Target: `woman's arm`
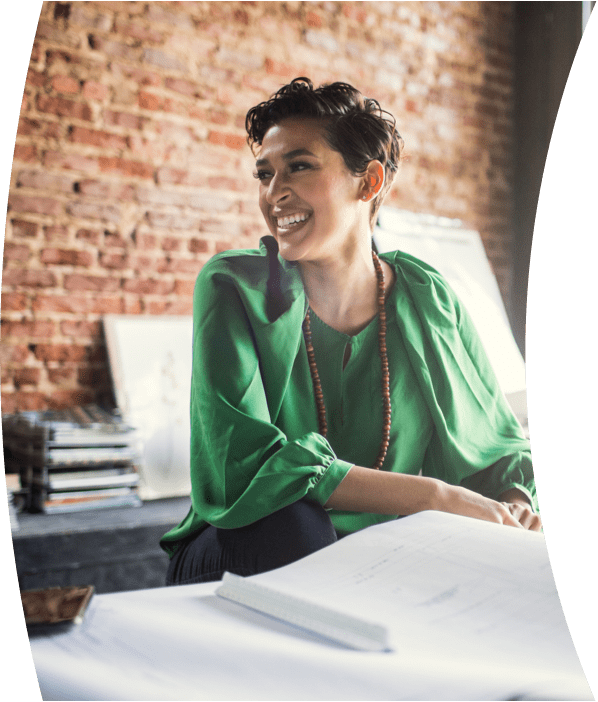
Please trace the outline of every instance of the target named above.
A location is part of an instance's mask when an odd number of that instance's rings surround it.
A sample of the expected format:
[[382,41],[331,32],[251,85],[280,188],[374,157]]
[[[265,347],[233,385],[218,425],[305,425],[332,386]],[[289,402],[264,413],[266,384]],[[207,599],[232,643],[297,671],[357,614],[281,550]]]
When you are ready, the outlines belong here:
[[349,511],[407,515],[426,510],[437,510],[527,529],[539,530],[541,526],[538,517],[529,511],[534,519],[530,519],[528,513],[523,504],[508,504],[496,501],[462,487],[454,486],[434,478],[379,471],[354,465],[332,494],[325,506],[329,508]]

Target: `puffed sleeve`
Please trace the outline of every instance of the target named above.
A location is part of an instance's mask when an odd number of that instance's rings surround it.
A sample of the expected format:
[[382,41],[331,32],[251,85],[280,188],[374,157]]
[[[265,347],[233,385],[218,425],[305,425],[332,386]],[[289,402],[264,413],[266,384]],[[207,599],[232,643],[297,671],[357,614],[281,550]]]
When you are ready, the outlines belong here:
[[410,293],[404,312],[409,333],[411,358],[419,369],[422,390],[427,400],[434,424],[433,436],[426,454],[423,470],[424,474],[475,490],[493,499],[512,486],[520,489],[537,510],[536,495],[529,444],[500,387],[469,314],[441,275],[425,264],[410,258],[404,261],[405,277]]
[[263,373],[276,377],[276,368],[292,366],[292,354],[299,352],[300,332],[294,331],[297,324],[292,315],[277,326],[278,343],[267,348],[258,338],[262,332],[256,319],[263,304],[263,291],[231,274],[221,260],[206,265],[198,278],[194,293],[193,357],[190,410],[191,432],[191,473],[193,510],[199,518],[217,527],[234,528],[244,526],[304,497],[324,504],[352,466],[337,458],[326,439],[314,431],[291,440],[273,423],[272,408],[281,403],[274,395],[284,393],[284,382],[279,382],[268,398]]

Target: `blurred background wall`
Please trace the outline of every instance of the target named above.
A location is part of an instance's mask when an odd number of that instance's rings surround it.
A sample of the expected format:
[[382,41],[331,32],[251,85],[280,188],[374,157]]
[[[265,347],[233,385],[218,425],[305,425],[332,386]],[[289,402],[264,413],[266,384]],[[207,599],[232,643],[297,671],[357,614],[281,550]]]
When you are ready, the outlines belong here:
[[[394,114],[406,143],[405,161],[386,203],[411,211],[457,218],[480,233],[512,320],[524,325],[527,270],[536,194],[528,173],[541,171],[554,116],[541,106],[547,89],[557,106],[581,32],[581,3],[441,2],[44,2],[25,84],[12,173],[2,275],[2,412],[69,406],[110,399],[111,389],[101,322],[103,314],[190,314],[194,281],[200,268],[216,251],[255,246],[266,231],[258,211],[251,155],[245,143],[244,113],[291,79],[304,74],[318,84],[338,80],[350,82]],[[517,194],[529,213],[522,228],[516,216]],[[561,5],[565,22],[545,21]],[[535,20],[519,8],[537,5]],[[528,123],[527,138],[518,129],[518,121]],[[552,80],[546,50],[553,56]],[[569,36],[563,47],[554,39]]]

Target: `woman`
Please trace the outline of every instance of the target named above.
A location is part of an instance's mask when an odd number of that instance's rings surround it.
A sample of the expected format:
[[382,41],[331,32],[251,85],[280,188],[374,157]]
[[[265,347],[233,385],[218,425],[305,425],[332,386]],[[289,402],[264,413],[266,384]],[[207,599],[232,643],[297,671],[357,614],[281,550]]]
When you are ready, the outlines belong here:
[[251,109],[246,118],[248,141],[256,158],[260,208],[272,236],[262,238],[260,249],[222,252],[201,270],[195,289],[191,427],[192,508],[182,523],[163,537],[161,544],[171,557],[168,585],[221,579],[225,570],[245,576],[282,566],[369,525],[430,508],[538,531],[529,444],[505,401],[467,314],[442,277],[426,264],[399,251],[378,257],[372,250],[372,229],[379,207],[397,171],[402,143],[391,116],[348,84],[336,83],[315,89],[307,78],[299,78],[279,90],[270,100]]

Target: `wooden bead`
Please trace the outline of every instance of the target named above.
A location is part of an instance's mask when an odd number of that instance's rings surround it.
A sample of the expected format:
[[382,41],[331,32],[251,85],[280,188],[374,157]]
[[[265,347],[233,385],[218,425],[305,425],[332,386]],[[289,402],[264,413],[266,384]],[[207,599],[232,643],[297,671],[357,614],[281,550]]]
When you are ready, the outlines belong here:
[[[382,372],[381,389],[383,408],[382,440],[378,457],[372,468],[378,470],[382,468],[389,444],[391,421],[391,407],[389,369],[387,354],[386,339],[385,283],[383,270],[377,254],[372,250],[372,255],[377,277],[378,289],[377,299],[379,323],[379,352]],[[318,417],[319,431],[325,437],[327,432],[326,409],[313,347],[309,311],[308,309],[303,324],[303,330],[316,405]]]

